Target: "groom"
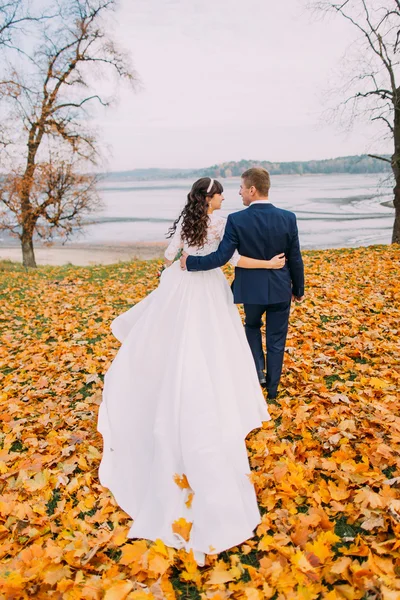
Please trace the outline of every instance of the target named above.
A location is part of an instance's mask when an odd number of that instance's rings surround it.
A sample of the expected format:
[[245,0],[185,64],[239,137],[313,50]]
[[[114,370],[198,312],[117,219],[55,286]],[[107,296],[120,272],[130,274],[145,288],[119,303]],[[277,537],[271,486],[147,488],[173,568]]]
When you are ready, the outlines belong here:
[[[304,298],[304,269],[300,250],[296,218],[292,212],[275,207],[269,200],[270,178],[268,171],[261,168],[251,168],[243,173],[239,193],[247,209],[229,215],[224,236],[217,250],[207,256],[202,257],[182,255],[181,266],[189,271],[204,271],[220,267],[229,261],[236,249],[244,256],[259,259],[269,260],[277,254],[284,253],[286,257],[286,265],[281,269],[251,269],[235,268],[235,278],[233,286],[234,302],[244,304],[246,334],[256,366],[260,383],[267,388],[269,399],[276,398],[282,368],[289,318],[291,298],[300,303]],[[261,327],[263,314],[266,313],[266,339],[267,357],[266,364],[262,344]]]

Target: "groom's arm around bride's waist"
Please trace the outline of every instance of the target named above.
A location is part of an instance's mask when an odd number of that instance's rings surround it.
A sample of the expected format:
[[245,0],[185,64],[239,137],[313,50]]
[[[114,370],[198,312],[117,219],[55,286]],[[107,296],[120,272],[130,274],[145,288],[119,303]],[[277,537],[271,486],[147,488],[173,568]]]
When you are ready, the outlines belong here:
[[[292,283],[293,293],[296,297],[302,297],[304,294],[304,270],[299,241],[296,218],[295,214],[285,210],[285,217],[286,223],[282,233],[282,240],[287,240],[282,244],[287,248],[274,248],[275,253],[281,252],[285,252],[286,257]],[[200,257],[196,256],[188,256],[186,262],[186,267],[188,271],[204,271],[214,269],[222,266],[230,260],[235,250],[239,248],[239,237],[237,229],[234,222],[234,214],[228,217],[224,236],[217,250],[209,255]],[[265,277],[269,270],[264,270],[262,276]],[[258,258],[270,259],[272,255]],[[279,271],[275,271],[273,276],[276,277]],[[251,233],[247,228],[247,234]]]
[[239,242],[237,233],[230,217],[230,215],[227,220],[224,236],[217,250],[209,255],[200,257],[191,255],[187,257],[186,264],[187,271],[204,271],[214,269],[225,265],[231,258],[238,246]]

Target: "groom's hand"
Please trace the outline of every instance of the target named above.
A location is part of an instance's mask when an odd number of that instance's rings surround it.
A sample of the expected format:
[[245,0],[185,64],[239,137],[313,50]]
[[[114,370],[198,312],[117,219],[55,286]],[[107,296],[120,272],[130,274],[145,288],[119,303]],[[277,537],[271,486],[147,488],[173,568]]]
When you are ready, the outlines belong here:
[[305,297],[304,295],[299,297],[294,295],[292,295],[292,300],[297,303],[300,303],[304,301]]
[[182,270],[186,270],[186,262],[188,255],[187,253],[183,252],[181,256],[180,261],[181,268]]

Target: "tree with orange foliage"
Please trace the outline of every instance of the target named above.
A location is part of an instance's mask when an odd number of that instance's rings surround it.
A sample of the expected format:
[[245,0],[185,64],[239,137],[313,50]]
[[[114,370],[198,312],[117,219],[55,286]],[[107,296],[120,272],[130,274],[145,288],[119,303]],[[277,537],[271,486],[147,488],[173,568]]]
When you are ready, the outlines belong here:
[[20,201],[24,183],[23,178],[18,172],[6,175],[3,180],[0,192],[0,230],[7,230],[13,235],[21,238],[21,231],[23,227],[29,231],[33,230],[44,242],[51,242],[56,235],[66,240],[74,232],[80,230],[84,222],[85,217],[100,206],[100,202],[96,189],[97,177],[93,175],[80,173],[75,167],[73,159],[67,160],[58,160],[54,162],[42,162],[36,165],[29,196],[30,208],[25,221],[22,223],[21,203]]

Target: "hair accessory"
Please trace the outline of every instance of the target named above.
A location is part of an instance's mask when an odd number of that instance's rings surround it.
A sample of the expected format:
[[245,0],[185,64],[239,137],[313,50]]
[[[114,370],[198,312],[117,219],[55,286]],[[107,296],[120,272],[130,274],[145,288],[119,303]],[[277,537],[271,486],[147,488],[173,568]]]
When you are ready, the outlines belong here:
[[206,191],[207,195],[211,190],[214,184],[214,179],[210,178],[210,183],[207,189],[207,193]]

